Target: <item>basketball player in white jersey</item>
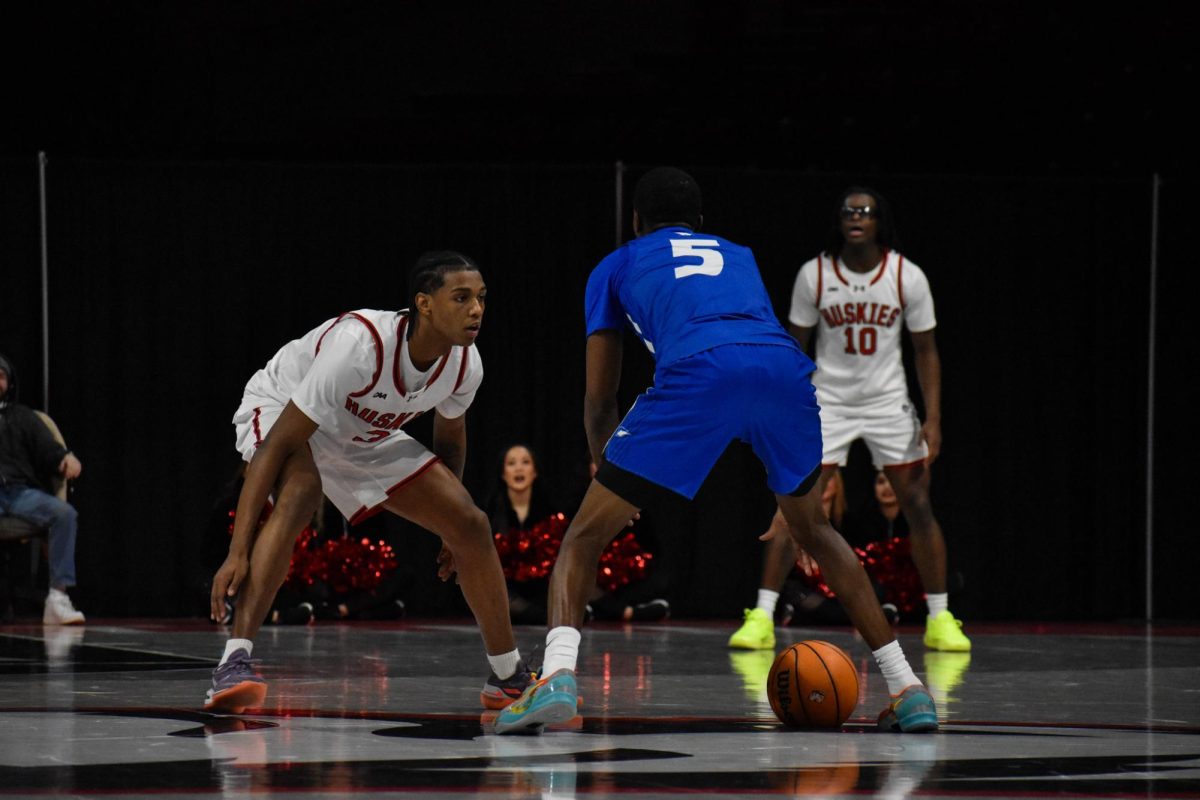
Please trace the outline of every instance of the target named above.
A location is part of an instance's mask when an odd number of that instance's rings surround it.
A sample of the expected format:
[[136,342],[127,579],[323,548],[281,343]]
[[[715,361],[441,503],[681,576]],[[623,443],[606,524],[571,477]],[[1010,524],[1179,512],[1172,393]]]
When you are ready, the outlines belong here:
[[[928,612],[924,642],[930,650],[969,651],[970,642],[948,608],[946,585],[946,552],[942,531],[932,512],[929,495],[930,469],[941,449],[940,408],[941,367],[934,336],[936,322],[932,297],[926,275],[896,249],[896,235],[888,203],[873,189],[854,187],[844,192],[838,206],[835,230],[825,251],[802,266],[795,281],[788,328],[806,351],[815,327],[817,333],[814,382],[821,411],[823,445],[821,491],[837,467],[845,467],[851,443],[860,437],[868,445],[875,467],[884,471],[896,494],[910,529],[911,553],[925,589]],[[757,607],[747,611],[744,625],[729,639],[731,648],[770,649],[775,645],[773,614],[779,592],[796,559],[790,536],[782,535],[786,524],[777,512],[772,524]],[[925,407],[925,420],[922,424],[909,397],[901,353],[901,329],[907,326],[914,347],[916,371]]]
[[[532,680],[518,653],[509,619],[505,582],[486,516],[476,507],[461,482],[466,446],[465,414],[481,382],[484,371],[475,344],[485,309],[486,287],[476,263],[459,253],[443,251],[421,255],[409,276],[410,309],[401,312],[366,310],[345,313],[284,346],[249,382],[234,420],[238,448],[248,465],[237,508],[229,555],[214,577],[211,598],[213,619],[223,619],[226,598],[236,598],[232,635],[214,675],[205,710],[237,713],[263,703],[267,686],[251,667],[252,641],[287,573],[294,541],[326,495],[352,524],[385,509],[436,533],[443,540],[439,573],[444,579],[457,570],[462,589],[480,627],[492,671],[480,699],[487,708],[502,708]],[[432,452],[403,432],[402,426],[423,413],[434,412]],[[271,511],[260,528],[258,522],[264,509]]]

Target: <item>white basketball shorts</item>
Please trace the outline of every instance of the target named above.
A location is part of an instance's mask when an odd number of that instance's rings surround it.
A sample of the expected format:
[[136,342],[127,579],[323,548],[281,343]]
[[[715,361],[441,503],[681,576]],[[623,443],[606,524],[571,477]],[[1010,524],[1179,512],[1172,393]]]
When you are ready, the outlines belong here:
[[[392,432],[386,439],[365,447],[347,447],[326,437],[319,428],[308,442],[320,475],[324,493],[350,523],[355,524],[377,512],[382,503],[439,461],[426,447],[400,430]],[[235,417],[236,446],[245,461],[249,462],[284,408],[275,404],[252,405],[244,402]]]
[[869,414],[864,414],[862,408],[828,405],[822,405],[820,412],[823,443],[822,465],[846,467],[850,447],[855,439],[862,439],[870,451],[874,467],[878,470],[890,466],[902,466],[924,460],[928,453],[928,448],[922,437],[921,423],[911,402],[906,399],[884,409],[872,408]]

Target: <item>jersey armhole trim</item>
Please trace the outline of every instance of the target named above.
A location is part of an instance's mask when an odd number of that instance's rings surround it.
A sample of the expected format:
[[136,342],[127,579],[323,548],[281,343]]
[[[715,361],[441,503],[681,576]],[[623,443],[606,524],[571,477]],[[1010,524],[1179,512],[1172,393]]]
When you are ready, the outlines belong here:
[[360,397],[371,391],[377,383],[381,375],[383,366],[383,345],[381,337],[372,323],[364,317],[355,312],[345,312],[336,318],[319,337],[314,355],[319,354],[324,337],[340,322],[348,317],[352,317],[363,323],[371,334],[375,344],[375,354],[376,366],[370,383],[364,388],[349,395],[349,397]]
[[467,369],[469,354],[469,347],[462,347],[462,354],[458,376],[451,394],[457,393],[464,381]]

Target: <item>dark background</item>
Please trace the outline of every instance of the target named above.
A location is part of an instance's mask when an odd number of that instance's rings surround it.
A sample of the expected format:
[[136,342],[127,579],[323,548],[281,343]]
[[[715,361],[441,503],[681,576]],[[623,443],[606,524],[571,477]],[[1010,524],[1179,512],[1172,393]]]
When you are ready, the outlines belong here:
[[[875,185],[895,204],[905,253],[928,272],[936,295],[944,376],[944,455],[935,467],[934,502],[965,585],[952,604],[969,619],[1120,619],[1144,615],[1148,413],[1154,411],[1155,616],[1196,619],[1181,452],[1188,452],[1194,343],[1187,255],[1194,230],[1196,157],[1183,117],[1195,85],[1194,47],[1176,6],[1149,4],[1101,15],[1016,3],[783,3],[523,4],[520,11],[444,3],[94,4],[83,10],[52,3],[4,14],[5,123],[0,133],[0,348],[21,366],[24,401],[42,405],[37,152],[47,151],[50,288],[50,409],[86,466],[73,498],[81,513],[79,605],[95,615],[188,613],[210,507],[237,464],[229,421],[246,378],[284,342],[346,308],[400,306],[406,268],[422,249],[460,248],[483,263],[492,301],[479,345],[489,374],[472,412],[467,484],[481,501],[493,489],[499,449],[517,439],[532,443],[564,504],[573,502],[587,478],[582,424],[582,290],[589,268],[630,231],[616,204],[646,166],[667,161],[692,170],[705,190],[708,229],[752,246],[781,316],[796,269],[822,245],[836,193],[851,182]],[[677,615],[733,617],[754,598],[760,532],[772,511],[757,462],[735,446],[693,503],[653,509],[646,520],[672,573]],[[434,555],[433,537],[404,530],[419,579],[406,598],[415,613],[456,613],[462,606],[420,566]],[[1148,404],[1151,246],[1157,246],[1155,403]],[[630,349],[622,395],[628,402],[651,377],[649,357]],[[1152,231],[1153,176],[1161,178],[1158,226]]]

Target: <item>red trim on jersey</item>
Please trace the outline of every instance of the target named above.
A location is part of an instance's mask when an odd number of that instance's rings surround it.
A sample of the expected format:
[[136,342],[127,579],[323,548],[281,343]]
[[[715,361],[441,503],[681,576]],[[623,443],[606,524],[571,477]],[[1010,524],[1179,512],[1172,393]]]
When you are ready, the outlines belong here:
[[[404,381],[401,360],[404,343],[404,335],[408,320],[408,316],[403,314],[397,330],[397,347],[393,361],[393,380],[401,395],[406,395],[407,391]],[[432,385],[442,373],[450,357],[448,352],[440,361],[434,373],[427,383],[426,387]]]
[[[879,266],[875,275],[870,282],[871,286],[881,279],[886,269],[889,253],[886,247],[883,251],[883,256]],[[849,282],[842,273],[840,269],[837,256],[832,259],[833,270],[838,278],[843,284],[848,286]]]
[[255,437],[255,448],[259,447],[262,443],[263,440],[261,434],[260,419],[261,407],[255,407],[252,419],[252,427]]
[[912,468],[925,463],[925,459],[924,458],[899,464],[884,464],[884,470],[891,468]]
[[406,394],[401,363],[400,361],[405,340],[404,336],[408,320],[407,314],[401,314],[401,318],[397,328],[397,347],[393,361],[393,379],[394,383],[402,395]]
[[373,389],[382,374],[383,362],[383,345],[381,337],[372,323],[362,316],[355,312],[345,312],[337,317],[319,337],[314,355],[318,355],[324,338],[333,327],[347,317],[353,317],[363,323],[367,328],[375,341],[376,349],[375,353],[376,359],[376,367],[370,384],[361,390],[350,394],[349,397],[359,397],[363,396]]
[[438,365],[435,372],[426,384],[427,387],[433,384],[439,378],[448,362],[450,357],[450,353],[447,353],[442,359]]
[[462,351],[462,356],[458,376],[454,387],[451,393],[456,393],[464,381],[468,362],[469,348],[463,346]]
[[906,305],[904,295],[903,287],[902,270],[904,262],[902,255],[898,254],[899,261],[897,267],[897,285],[900,305],[901,309],[904,309]]
[[815,303],[819,310],[823,289],[823,262],[820,253],[817,258],[818,262],[818,271],[816,293]]
[[[434,456],[413,473],[385,491],[389,498],[405,486],[418,478],[434,465],[441,462],[440,457]],[[349,521],[350,525],[356,525],[377,514],[383,510],[383,502],[370,508],[363,506],[350,517]]]
[[884,248],[882,260],[878,271],[874,278],[871,280],[869,285],[873,285],[882,278],[886,270],[889,254],[889,250]]

